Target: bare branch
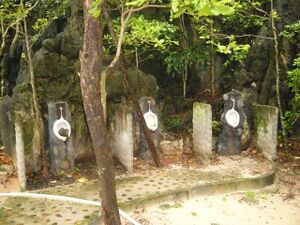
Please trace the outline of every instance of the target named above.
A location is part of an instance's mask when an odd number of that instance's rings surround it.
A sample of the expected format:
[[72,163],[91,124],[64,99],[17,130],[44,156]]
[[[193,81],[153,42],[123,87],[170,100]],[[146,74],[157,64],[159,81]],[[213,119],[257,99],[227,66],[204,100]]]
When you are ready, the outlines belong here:
[[137,12],[148,8],[168,8],[168,6],[164,5],[150,4],[151,5],[147,4],[140,7],[136,8],[131,8],[125,11],[124,13],[125,15],[131,13]]
[[109,70],[113,69],[118,61],[121,53],[123,40],[124,40],[126,27],[128,21],[132,14],[133,13],[129,11],[126,17],[124,12],[123,14],[122,12],[121,19],[121,27],[119,37],[117,44],[117,50],[114,58],[108,67]]
[[[275,39],[273,37],[269,37],[260,35],[248,34],[244,34],[240,35],[234,35],[234,37],[238,38],[251,37],[265,39],[271,40]],[[230,39],[231,36],[226,34],[216,33],[213,35],[218,36],[224,38]]]
[[252,4],[250,5],[256,10],[264,14],[269,15],[268,12],[265,11],[259,8],[253,4],[251,0],[246,0],[250,3],[248,4]]
[[15,34],[13,39],[11,45],[13,48],[15,46],[19,37],[20,29],[20,24],[19,23],[15,25]]

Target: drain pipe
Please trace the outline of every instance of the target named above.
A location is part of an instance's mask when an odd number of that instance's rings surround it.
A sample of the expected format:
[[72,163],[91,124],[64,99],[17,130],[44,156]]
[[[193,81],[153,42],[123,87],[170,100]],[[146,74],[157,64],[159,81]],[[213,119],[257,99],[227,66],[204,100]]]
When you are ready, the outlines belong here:
[[[64,196],[55,195],[45,194],[30,193],[24,192],[11,192],[7,193],[0,193],[0,197],[26,197],[39,198],[53,200],[65,201],[70,202],[88,205],[99,206],[101,206],[101,202],[95,201],[86,200],[82,199]],[[119,211],[120,215],[132,224],[135,225],[141,225],[140,223],[136,221],[126,213],[123,210],[119,209]]]

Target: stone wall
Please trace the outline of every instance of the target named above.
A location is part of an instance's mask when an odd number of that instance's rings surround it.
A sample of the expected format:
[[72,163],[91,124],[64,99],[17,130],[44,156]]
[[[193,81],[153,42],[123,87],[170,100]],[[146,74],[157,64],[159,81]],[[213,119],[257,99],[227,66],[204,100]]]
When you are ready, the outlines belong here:
[[200,160],[203,164],[209,164],[212,156],[212,114],[211,105],[202,103],[197,103],[196,101],[193,105],[193,149],[196,155]]
[[255,122],[256,120],[257,142],[257,147],[256,145],[257,150],[261,152],[268,160],[272,161],[276,160],[277,142],[278,119],[278,108],[269,106],[261,105],[255,105],[255,113],[256,117]]
[[131,110],[127,107],[123,105],[117,105],[115,108],[115,112],[114,116],[111,120],[111,135],[112,133],[111,141],[111,145],[114,155],[125,168],[129,172],[133,172],[133,119]]

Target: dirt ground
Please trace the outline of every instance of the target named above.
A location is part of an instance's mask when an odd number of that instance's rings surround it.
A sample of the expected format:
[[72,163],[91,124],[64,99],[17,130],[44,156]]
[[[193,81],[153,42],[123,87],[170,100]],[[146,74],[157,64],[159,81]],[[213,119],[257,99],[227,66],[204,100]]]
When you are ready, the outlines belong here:
[[[289,152],[288,154],[281,150],[279,151],[278,156],[279,169],[276,183],[270,187],[256,192],[251,191],[240,193],[227,194],[195,198],[183,201],[173,201],[137,210],[131,213],[131,216],[137,220],[143,225],[236,225],[261,225],[265,224],[276,225],[300,225],[300,143],[289,140]],[[128,225],[125,221],[122,223]]]
[[173,201],[137,210],[131,213],[131,216],[137,220],[143,225],[232,225],[261,225],[265,224],[276,225],[300,225],[300,175],[293,172],[287,168],[279,170],[278,184],[257,192],[251,191],[240,193],[227,194],[204,197],[200,197],[183,201]]
[[[131,212],[132,217],[139,221],[143,225],[226,225],[260,225],[264,224],[279,225],[300,225],[300,143],[291,141],[289,143],[290,152],[286,153],[279,148],[278,159],[279,168],[276,184],[264,190],[257,192],[247,192],[194,198],[184,201],[174,201],[156,205]],[[67,183],[71,182],[78,177],[80,177],[88,171],[94,171],[89,165],[87,168],[83,167],[68,174],[61,175],[69,179],[64,179],[53,177],[41,186],[48,186]],[[19,185],[15,174],[11,174],[5,177],[0,177],[0,191],[2,192],[18,190]],[[183,160],[178,164],[190,167],[194,162],[193,157],[183,156],[188,159]],[[142,163],[142,161],[137,161],[135,165],[136,169],[147,169],[150,165]],[[178,158],[165,158],[165,164],[178,163]],[[2,154],[0,154],[2,162],[9,164],[8,159]],[[41,185],[32,184],[33,190]],[[32,179],[32,182],[40,180],[38,178]],[[1,198],[0,204],[5,199]],[[122,168],[118,170],[122,172]],[[123,224],[128,224],[124,221]]]

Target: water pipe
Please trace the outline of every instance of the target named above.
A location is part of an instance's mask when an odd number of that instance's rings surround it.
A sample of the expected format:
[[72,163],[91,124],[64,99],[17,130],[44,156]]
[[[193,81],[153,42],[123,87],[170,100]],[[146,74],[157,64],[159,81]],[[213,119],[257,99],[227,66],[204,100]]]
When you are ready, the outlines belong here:
[[[42,194],[23,192],[11,192],[7,193],[0,193],[0,197],[25,197],[40,198],[44,199],[57,200],[70,202],[88,205],[99,206],[101,206],[101,202],[97,201],[93,201],[76,198],[64,196],[54,195],[46,194]],[[120,215],[132,224],[135,225],[141,225],[140,223],[136,221],[125,212],[123,210],[119,209],[119,211]]]

